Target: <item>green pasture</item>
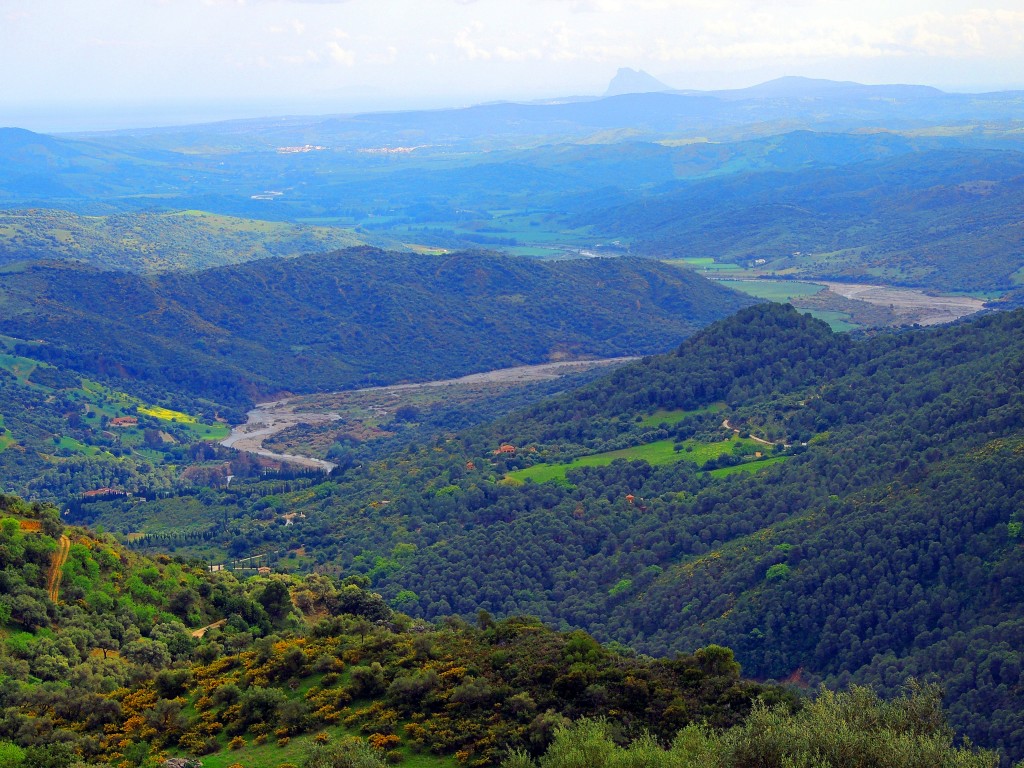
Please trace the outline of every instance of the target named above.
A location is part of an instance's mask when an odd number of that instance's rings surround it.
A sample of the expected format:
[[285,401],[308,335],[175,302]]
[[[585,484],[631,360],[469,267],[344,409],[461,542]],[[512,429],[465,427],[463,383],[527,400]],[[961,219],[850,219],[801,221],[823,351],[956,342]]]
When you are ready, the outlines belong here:
[[639,423],[645,427],[657,427],[662,424],[674,425],[686,417],[708,413],[720,412],[725,409],[726,405],[724,402],[718,402],[705,407],[693,410],[659,410],[643,418]]
[[708,257],[695,257],[693,258],[672,259],[662,260],[666,263],[675,266],[680,266],[690,268],[696,268],[702,271],[720,271],[724,272],[735,271],[740,271],[743,269],[739,265],[730,263],[718,263],[714,258]]
[[677,452],[675,442],[671,440],[662,440],[638,446],[581,457],[569,463],[553,464],[541,464],[507,473],[507,477],[518,481],[532,480],[537,483],[552,481],[565,482],[567,471],[578,467],[607,466],[617,459],[642,460],[654,466],[685,460],[701,465],[724,454],[733,453],[738,442],[750,453],[761,449],[760,444],[748,439],[743,439],[735,436],[716,442],[684,441]]
[[828,310],[807,310],[812,316],[829,324],[833,331],[840,332],[844,332],[853,330],[863,327],[852,322],[849,314],[843,312]]
[[755,297],[779,303],[787,303],[800,298],[814,295],[825,290],[825,286],[811,283],[783,280],[721,280],[720,284]]
[[100,449],[94,446],[90,446],[71,437],[61,436],[56,444],[57,448],[76,453],[87,455],[95,455],[102,452]]
[[29,359],[6,353],[0,353],[0,368],[8,371],[15,376],[19,383],[24,386],[37,386],[29,382],[28,378],[38,365],[36,361]]
[[708,475],[715,478],[721,478],[743,473],[755,473],[769,466],[783,462],[791,457],[788,456],[777,456],[768,458],[744,463],[732,466],[711,470]]

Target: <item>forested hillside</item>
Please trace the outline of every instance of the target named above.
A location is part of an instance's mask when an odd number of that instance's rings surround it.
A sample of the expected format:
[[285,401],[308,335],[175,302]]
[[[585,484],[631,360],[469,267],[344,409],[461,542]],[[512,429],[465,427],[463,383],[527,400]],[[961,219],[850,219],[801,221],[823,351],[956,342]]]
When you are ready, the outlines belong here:
[[[585,387],[495,423],[373,461],[355,459],[325,482],[241,485],[209,495],[205,511],[168,499],[123,509],[116,501],[93,505],[89,518],[116,527],[161,514],[232,519],[222,544],[236,555],[300,543],[325,568],[366,573],[385,597],[406,612],[431,618],[485,608],[498,616],[527,612],[559,626],[578,627],[655,655],[691,650],[712,641],[736,647],[737,659],[755,675],[816,682],[873,681],[892,693],[909,672],[945,683],[954,724],[982,743],[1024,755],[1020,694],[1022,658],[1013,638],[1021,621],[1024,451],[1024,312],[990,314],[959,325],[853,340],[788,307],[762,305],[746,309],[685,341],[675,354],[648,358]],[[287,511],[307,515],[287,528],[278,523]]]
[[[1016,272],[1024,266],[1021,256],[1022,239],[1015,216],[1024,199],[1024,156],[1018,151],[985,151],[945,148],[841,164],[834,159],[795,169],[773,157],[775,167],[735,168],[733,174],[696,181],[679,181],[634,199],[622,194],[617,206],[607,199],[573,217],[574,226],[589,225],[610,236],[629,237],[638,251],[690,257],[710,257],[747,266],[756,259],[766,259],[763,269],[850,281],[920,286],[946,291],[1007,291],[1018,286]],[[778,138],[780,154],[797,140],[788,136]],[[824,143],[829,137],[812,136],[804,140]]]
[[[152,767],[168,756],[201,757],[209,765],[299,763],[311,767],[357,754],[371,768],[415,756],[417,765],[495,765],[512,752],[539,754],[571,719],[613,714],[620,737],[630,740],[648,732],[666,740],[690,723],[714,733],[741,724],[754,706],[775,706],[788,719],[803,702],[781,688],[743,680],[728,648],[713,647],[663,662],[626,655],[602,647],[583,632],[554,633],[528,617],[496,622],[482,611],[474,627],[456,619],[434,626],[394,613],[359,577],[340,584],[322,576],[253,575],[241,580],[228,571],[210,572],[199,562],[131,556],[107,538],[63,527],[56,509],[0,495],[0,632],[0,670],[0,751],[7,766],[62,768],[74,764]],[[989,756],[975,753],[976,765],[990,765]]]
[[[0,337],[0,476],[3,488],[48,500],[65,500],[85,494],[102,496],[108,493],[150,495],[186,486],[181,474],[184,466],[200,464],[219,455],[222,463],[234,458],[234,453],[214,446],[229,434],[229,427],[216,419],[216,405],[174,396],[162,398],[166,404],[186,409],[179,411],[114,390],[88,378],[26,356],[42,348],[39,343],[27,344],[8,337]],[[24,355],[10,354],[16,346]]]
[[195,270],[275,256],[296,256],[303,253],[329,251],[363,244],[367,241],[342,228],[304,226],[223,216],[193,210],[164,213],[123,213],[104,216],[83,216],[65,211],[32,209],[28,210],[0,211],[0,263],[54,259],[81,261],[100,268],[144,272],[158,272],[178,269]]
[[650,261],[597,259],[539,263],[482,253],[462,253],[436,257],[362,249],[285,260],[271,259],[195,273],[175,273],[149,277],[57,263],[31,264],[0,274],[0,298],[6,307],[0,330],[14,337],[47,342],[32,351],[37,357],[132,388],[149,385],[238,407],[253,398],[283,391],[311,391],[447,377],[495,368],[564,359],[644,354],[664,350],[701,327],[753,301],[695,275]]

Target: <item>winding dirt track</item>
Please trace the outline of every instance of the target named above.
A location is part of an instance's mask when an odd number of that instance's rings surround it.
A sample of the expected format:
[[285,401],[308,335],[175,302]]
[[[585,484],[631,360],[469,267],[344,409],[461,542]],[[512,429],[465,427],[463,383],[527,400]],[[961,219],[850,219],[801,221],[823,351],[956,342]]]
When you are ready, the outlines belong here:
[[203,627],[191,631],[191,636],[194,638],[202,638],[208,630],[220,627],[226,624],[227,620],[225,619],[221,619]]
[[[774,443],[750,434],[749,439],[755,442],[768,446],[774,446]],[[723,428],[730,430],[737,435],[740,435],[741,430],[730,425],[728,419],[724,419],[722,423]]]
[[62,569],[68,558],[71,543],[69,538],[65,535],[61,535],[59,539],[59,548],[53,555],[48,576],[48,583],[47,588],[50,600],[55,603],[59,600],[59,590],[62,579]]

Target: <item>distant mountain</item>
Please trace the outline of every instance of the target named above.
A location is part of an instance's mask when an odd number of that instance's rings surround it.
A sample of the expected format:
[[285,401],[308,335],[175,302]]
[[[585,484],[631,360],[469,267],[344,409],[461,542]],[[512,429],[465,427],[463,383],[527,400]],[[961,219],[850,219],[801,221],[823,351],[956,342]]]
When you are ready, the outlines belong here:
[[[783,78],[749,88],[723,91],[647,92],[672,90],[645,73],[622,69],[604,98],[590,101],[561,101],[545,104],[490,104],[458,109],[238,120],[206,125],[87,134],[81,137],[121,147],[127,146],[210,151],[268,149],[285,146],[324,145],[336,150],[396,146],[445,146],[504,148],[576,141],[602,130],[632,128],[651,138],[692,135],[729,139],[776,133],[797,128],[847,130],[864,127],[919,128],[924,124],[1017,120],[1024,102],[1024,93],[955,94],[913,85],[868,85],[793,77]],[[814,111],[807,110],[808,98],[816,100]]]
[[0,330],[14,337],[48,342],[31,350],[34,357],[115,381],[124,388],[156,386],[235,405],[282,390],[311,391],[442,378],[502,367],[564,359],[646,354],[663,350],[707,324],[751,303],[749,298],[690,273],[647,259],[603,259],[543,262],[481,253],[462,253],[432,257],[363,248],[292,259],[268,259],[193,273],[172,273],[146,278],[124,272],[104,272],[76,264],[41,263],[0,274],[0,291],[5,307]]
[[[592,226],[594,231],[629,238],[640,252],[710,257],[744,264],[752,258],[765,258],[775,271],[799,269],[803,274],[856,282],[878,281],[943,290],[1007,291],[1018,285],[1014,275],[1024,264],[1018,213],[1024,203],[1024,153],[1018,151],[939,149],[900,136],[873,137],[794,133],[762,140],[720,161],[715,177],[663,185],[657,192],[623,196],[623,205],[602,205],[580,206],[580,214],[569,222],[571,226]],[[695,169],[703,159],[699,144],[689,153]]]
[[671,87],[658,80],[643,70],[636,70],[629,68],[620,68],[614,76],[603,96],[608,97],[631,93],[642,93],[672,91]]
[[788,76],[779,78],[756,85],[740,89],[720,90],[708,92],[719,98],[730,100],[757,99],[804,99],[808,98],[829,99],[858,97],[877,98],[935,98],[947,95],[938,89],[929,86],[913,85],[867,85],[849,81],[836,81],[795,76]]

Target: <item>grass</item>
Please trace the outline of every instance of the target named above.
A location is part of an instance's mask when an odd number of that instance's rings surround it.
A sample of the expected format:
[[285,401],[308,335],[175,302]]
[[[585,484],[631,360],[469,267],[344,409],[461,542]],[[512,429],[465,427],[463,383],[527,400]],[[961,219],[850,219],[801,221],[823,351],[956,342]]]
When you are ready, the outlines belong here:
[[741,271],[743,268],[736,264],[728,263],[717,263],[714,258],[706,257],[693,258],[675,259],[664,260],[665,263],[675,266],[681,266],[691,268],[697,267],[702,271]]
[[863,327],[859,325],[851,322],[851,316],[843,312],[828,310],[807,310],[812,316],[829,324],[833,331],[842,332],[854,330]]
[[202,423],[197,421],[188,425],[191,432],[202,440],[220,441],[225,439],[229,436],[231,431],[229,425],[218,422],[211,424]]
[[[277,747],[276,738],[272,736],[262,745],[254,744],[251,736],[246,737],[247,745],[237,750],[225,748],[201,758],[204,768],[226,768],[237,763],[249,768],[275,768],[286,763],[302,766],[306,754],[313,742],[313,734],[304,734],[291,738],[285,747]],[[413,752],[404,746],[399,748],[405,756],[400,765],[406,768],[453,768],[456,764],[453,758]],[[321,729],[330,735],[332,741],[339,741],[348,736],[357,735],[341,726],[332,726]]]
[[791,457],[785,456],[778,456],[712,470],[707,473],[710,476],[716,478],[722,478],[742,473],[752,473],[760,471],[769,466],[780,463]]
[[728,439],[709,443],[692,440],[683,442],[679,451],[675,450],[676,444],[671,440],[662,440],[638,446],[581,457],[569,463],[553,464],[541,464],[508,473],[507,477],[520,481],[531,480],[537,483],[553,481],[565,483],[567,470],[582,467],[605,466],[618,459],[642,460],[654,466],[686,460],[701,465],[709,460],[733,452],[735,443],[741,443],[752,452],[760,449],[759,444],[748,439],[742,439],[734,435]]
[[674,425],[683,419],[690,416],[721,411],[726,407],[725,403],[719,402],[708,406],[693,410],[659,410],[643,418],[639,423],[645,427],[656,427],[662,424]]
[[85,455],[95,455],[101,453],[100,449],[94,446],[90,446],[70,437],[64,436],[59,439],[56,447],[69,451]]
[[825,286],[810,283],[793,281],[755,280],[721,280],[720,284],[755,297],[781,303],[786,303],[804,297],[814,295],[824,290]]
[[21,385],[26,386],[34,386],[38,389],[38,385],[34,385],[28,381],[28,378],[38,365],[35,361],[14,355],[5,353],[0,355],[0,368],[4,369],[13,374]]

